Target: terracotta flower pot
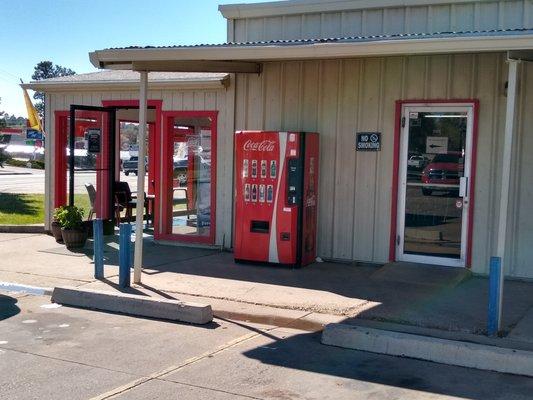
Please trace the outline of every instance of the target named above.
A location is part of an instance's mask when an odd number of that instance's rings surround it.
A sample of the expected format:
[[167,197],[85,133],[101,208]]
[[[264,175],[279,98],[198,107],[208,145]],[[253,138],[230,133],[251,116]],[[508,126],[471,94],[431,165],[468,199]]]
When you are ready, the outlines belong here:
[[61,229],[62,237],[65,244],[68,249],[77,248],[81,248],[85,245],[88,235],[87,230],[83,227],[79,229]]
[[57,243],[63,243],[62,233],[61,231],[61,227],[59,223],[55,221],[54,220],[51,224],[51,231]]

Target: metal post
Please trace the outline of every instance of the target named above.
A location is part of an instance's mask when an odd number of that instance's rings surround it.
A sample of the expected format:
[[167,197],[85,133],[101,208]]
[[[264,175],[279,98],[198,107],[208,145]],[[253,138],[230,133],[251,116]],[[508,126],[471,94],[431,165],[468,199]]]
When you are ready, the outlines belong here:
[[130,264],[131,250],[131,233],[132,231],[130,223],[120,223],[119,240],[119,286],[123,288],[130,286]]
[[100,279],[104,278],[104,268],[103,245],[103,221],[100,219],[94,219],[93,222],[93,233],[94,255],[94,264],[95,270],[94,275],[95,279]]
[[500,258],[501,264],[499,271],[498,313],[498,319],[497,330],[501,331],[503,293],[504,283],[505,251],[507,235],[507,221],[509,198],[511,174],[512,150],[514,127],[516,96],[517,76],[519,60],[514,60],[508,59],[509,66],[506,111],[505,130],[503,147],[502,166],[502,171],[498,231],[496,256]]
[[146,142],[145,144],[147,119],[147,101],[148,79],[148,71],[140,71],[140,78],[139,111],[138,159],[137,199],[136,208],[135,250],[134,263],[134,283],[141,283],[143,243],[143,233],[144,205],[145,197],[144,193]]
[[498,257],[491,257],[490,265],[489,286],[489,296],[488,319],[487,331],[489,336],[493,336],[497,334],[500,328],[500,301],[501,283],[500,279],[501,273],[501,259]]

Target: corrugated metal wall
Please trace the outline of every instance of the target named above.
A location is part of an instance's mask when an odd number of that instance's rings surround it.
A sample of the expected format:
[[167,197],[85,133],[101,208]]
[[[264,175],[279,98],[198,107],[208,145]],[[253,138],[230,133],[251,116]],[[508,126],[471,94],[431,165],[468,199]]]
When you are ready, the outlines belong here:
[[[327,258],[381,262],[387,261],[389,244],[393,146],[394,104],[397,99],[441,99],[476,98],[480,100],[480,111],[473,258],[474,272],[484,273],[496,239],[502,137],[504,124],[506,67],[504,54],[480,54],[476,55],[449,55],[267,63],[263,75],[238,75],[229,90],[205,91],[158,90],[149,92],[149,99],[163,99],[163,110],[218,110],[217,230],[216,243],[230,246],[232,233],[233,130],[238,129],[270,129],[318,131],[321,135],[321,166],[319,232],[320,255]],[[533,158],[530,150],[533,146],[533,65],[524,63],[520,68],[520,77],[517,139],[514,144],[514,174],[510,216],[509,261],[510,275],[533,278],[533,216],[529,202],[533,195]],[[101,105],[101,100],[128,100],[137,98],[137,91],[125,92],[76,92],[52,93],[47,95],[46,131],[51,134],[47,143],[48,149],[53,149],[54,110],[68,110],[70,104]],[[376,153],[356,153],[354,149],[355,131],[376,130],[383,132],[383,151]],[[52,166],[53,154],[48,151],[47,189],[53,194],[54,176]],[[52,210],[53,196],[48,196],[47,210]]]
[[[473,270],[485,274],[489,258],[493,253],[496,238],[502,137],[505,117],[505,83],[507,75],[505,54],[420,56],[266,63],[262,75],[238,75],[236,84],[235,129],[261,129],[319,131],[321,138],[319,217],[319,255],[326,258],[380,262],[387,262],[391,221],[391,195],[393,171],[393,154],[395,111],[395,101],[401,99],[480,99],[479,135],[474,223]],[[511,275],[523,277],[533,277],[533,218],[528,202],[533,196],[533,158],[529,150],[533,144],[533,65],[521,64],[519,131],[515,143],[514,176],[509,246]],[[357,131],[382,131],[382,152],[355,152],[355,135]]]
[[524,28],[533,28],[533,2],[529,0],[506,0],[498,1],[482,0],[469,3],[403,7],[381,8],[339,12],[328,12],[326,3],[324,12],[297,15],[278,16],[259,18],[235,19],[233,29],[234,37],[228,39],[240,42],[247,41],[327,37],[335,37],[405,33],[433,33],[437,32]]
[[[232,188],[233,160],[233,105],[234,101],[233,88],[226,90],[150,90],[148,94],[149,99],[163,100],[163,111],[172,110],[176,111],[187,110],[218,110],[217,173],[217,222],[216,245],[231,246],[231,237],[233,193]],[[48,153],[50,157],[48,164],[52,166],[52,154],[50,150],[54,148],[54,128],[55,124],[54,111],[59,110],[68,110],[71,104],[102,106],[102,100],[138,100],[138,91],[106,91],[98,92],[80,91],[78,92],[48,93],[47,98],[46,123],[46,132],[52,133],[47,142]],[[47,206],[50,211],[53,207],[53,197],[54,173],[52,167],[48,173],[49,181],[47,185],[50,194]]]

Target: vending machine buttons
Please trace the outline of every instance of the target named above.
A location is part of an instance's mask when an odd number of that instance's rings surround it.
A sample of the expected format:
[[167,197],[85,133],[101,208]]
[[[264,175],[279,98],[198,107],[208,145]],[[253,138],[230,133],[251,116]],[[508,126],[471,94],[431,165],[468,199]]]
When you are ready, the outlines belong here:
[[259,184],[259,202],[264,203],[265,201],[265,185],[261,184],[260,186]]
[[257,202],[257,185],[255,184],[252,185],[251,194],[251,201],[253,202]]
[[270,165],[270,177],[271,179],[275,179],[277,174],[277,169],[276,160],[271,160]]
[[249,174],[249,161],[248,159],[244,159],[243,162],[243,167],[242,174],[243,178],[248,178]]
[[251,169],[252,169],[251,173],[251,177],[253,178],[257,178],[257,160],[252,160],[252,165]]

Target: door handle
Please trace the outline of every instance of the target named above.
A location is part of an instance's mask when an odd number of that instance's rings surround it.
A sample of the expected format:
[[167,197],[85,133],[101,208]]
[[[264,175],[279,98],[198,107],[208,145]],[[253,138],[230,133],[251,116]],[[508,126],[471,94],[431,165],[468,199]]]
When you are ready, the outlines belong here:
[[465,198],[466,196],[467,198],[468,190],[468,177],[462,177],[460,178],[459,193],[459,197]]

